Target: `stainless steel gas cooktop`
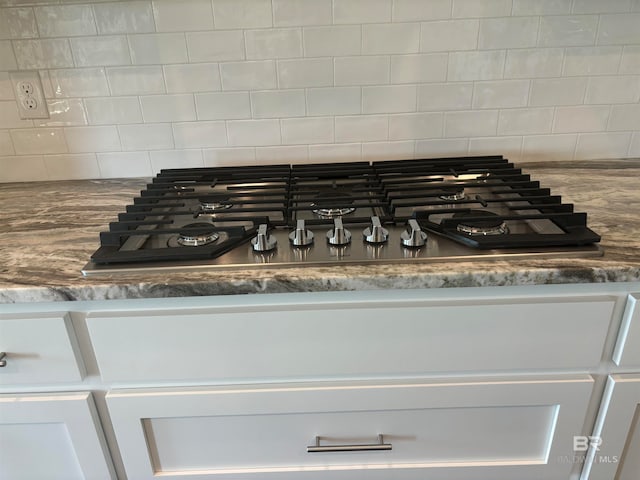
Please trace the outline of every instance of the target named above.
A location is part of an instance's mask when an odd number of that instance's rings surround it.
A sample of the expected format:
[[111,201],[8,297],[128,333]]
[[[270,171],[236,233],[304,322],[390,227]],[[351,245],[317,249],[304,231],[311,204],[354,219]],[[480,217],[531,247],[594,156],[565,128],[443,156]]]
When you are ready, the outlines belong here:
[[588,228],[586,214],[573,212],[573,208],[501,156],[474,157],[326,164],[177,169],[162,170],[106,231],[100,233],[101,245],[81,272],[85,275],[161,271],[178,271],[223,268],[274,267],[417,262],[439,262],[481,259],[602,255],[598,235]]

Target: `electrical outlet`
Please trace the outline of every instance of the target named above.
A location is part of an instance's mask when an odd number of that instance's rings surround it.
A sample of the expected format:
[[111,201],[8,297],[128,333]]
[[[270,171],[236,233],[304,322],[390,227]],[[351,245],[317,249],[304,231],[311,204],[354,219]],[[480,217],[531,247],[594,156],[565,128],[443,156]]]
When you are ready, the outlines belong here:
[[49,114],[40,77],[39,72],[35,71],[17,71],[9,72],[10,80],[14,88],[18,107],[18,111],[21,119],[34,119],[49,118]]

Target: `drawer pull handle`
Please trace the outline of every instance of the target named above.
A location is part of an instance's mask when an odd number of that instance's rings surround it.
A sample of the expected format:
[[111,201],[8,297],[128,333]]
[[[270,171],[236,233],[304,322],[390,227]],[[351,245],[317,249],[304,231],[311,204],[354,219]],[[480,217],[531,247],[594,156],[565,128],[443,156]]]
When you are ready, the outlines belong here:
[[4,359],[6,356],[6,352],[0,352],[0,367],[5,367],[6,365],[6,360]]
[[368,444],[332,445],[320,445],[321,437],[317,436],[315,438],[315,445],[307,446],[307,453],[340,452],[363,451],[385,451],[392,450],[392,444],[388,443],[384,443],[383,434],[378,434],[378,443]]

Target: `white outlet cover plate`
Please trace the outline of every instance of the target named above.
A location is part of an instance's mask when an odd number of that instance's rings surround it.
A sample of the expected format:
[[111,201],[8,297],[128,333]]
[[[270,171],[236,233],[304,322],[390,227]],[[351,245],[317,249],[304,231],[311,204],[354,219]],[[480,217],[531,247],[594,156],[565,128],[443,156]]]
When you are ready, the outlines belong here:
[[38,70],[32,70],[30,71],[15,71],[9,72],[10,81],[13,87],[16,98],[18,110],[21,119],[36,119],[49,118],[49,113],[44,95],[42,84]]

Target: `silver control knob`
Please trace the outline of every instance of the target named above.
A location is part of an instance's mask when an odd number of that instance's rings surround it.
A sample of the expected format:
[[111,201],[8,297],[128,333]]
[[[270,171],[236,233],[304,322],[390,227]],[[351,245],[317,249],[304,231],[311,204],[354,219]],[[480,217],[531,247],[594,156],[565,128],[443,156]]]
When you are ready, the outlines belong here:
[[378,244],[382,243],[387,242],[389,231],[382,227],[379,217],[373,216],[371,219],[371,226],[366,228],[363,232],[364,239],[367,243]]
[[276,238],[272,235],[268,234],[267,229],[267,224],[260,224],[257,231],[257,235],[251,241],[252,246],[254,251],[259,252],[264,252],[272,250],[276,247],[277,243]]
[[407,228],[401,235],[401,242],[404,247],[415,248],[424,246],[426,242],[427,238],[427,234],[422,231],[418,223],[415,219],[410,219],[408,222]]
[[330,245],[346,245],[350,243],[352,236],[349,230],[345,229],[343,225],[342,219],[339,217],[334,217],[334,228],[327,232],[327,239]]
[[305,227],[305,221],[301,218],[297,223],[296,229],[291,233],[289,234],[289,238],[293,246],[300,247],[308,246],[313,243],[314,236],[312,232]]

